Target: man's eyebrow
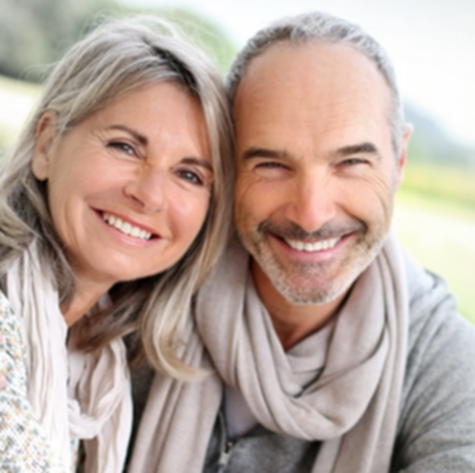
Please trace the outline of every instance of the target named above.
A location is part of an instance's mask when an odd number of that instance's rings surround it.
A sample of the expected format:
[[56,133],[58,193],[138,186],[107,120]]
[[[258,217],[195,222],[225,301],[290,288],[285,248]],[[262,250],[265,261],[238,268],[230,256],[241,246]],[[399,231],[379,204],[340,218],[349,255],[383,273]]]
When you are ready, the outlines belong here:
[[119,124],[114,124],[110,126],[109,125],[108,129],[115,129],[124,131],[128,133],[134,137],[141,145],[145,146],[148,144],[148,140],[146,136],[145,136],[133,129],[125,125]]
[[345,157],[350,155],[359,154],[372,154],[380,157],[380,153],[377,147],[373,143],[369,142],[365,142],[357,144],[347,146],[337,149],[333,154],[337,157]]
[[255,147],[251,147],[245,151],[242,155],[242,160],[246,161],[250,159],[259,157],[260,158],[283,159],[288,158],[288,153],[284,151],[270,149]]
[[[357,154],[372,154],[380,158],[381,155],[376,145],[370,142],[365,142],[356,144],[345,146],[336,150],[333,154],[337,157],[344,157]],[[242,160],[246,161],[250,159],[257,158],[284,159],[289,159],[289,154],[285,151],[265,148],[251,147],[242,153]]]

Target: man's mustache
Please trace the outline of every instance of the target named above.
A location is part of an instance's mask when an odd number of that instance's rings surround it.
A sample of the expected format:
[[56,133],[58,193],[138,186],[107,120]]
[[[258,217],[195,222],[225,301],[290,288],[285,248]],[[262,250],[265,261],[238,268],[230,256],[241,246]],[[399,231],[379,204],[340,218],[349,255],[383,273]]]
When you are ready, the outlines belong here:
[[367,226],[364,222],[354,219],[344,224],[339,224],[335,222],[327,222],[317,230],[312,232],[308,232],[293,222],[287,221],[280,223],[270,220],[265,220],[259,224],[258,229],[259,233],[270,233],[282,239],[315,241],[318,240],[325,240],[334,238],[338,238],[351,233],[359,233],[364,234],[367,230]]

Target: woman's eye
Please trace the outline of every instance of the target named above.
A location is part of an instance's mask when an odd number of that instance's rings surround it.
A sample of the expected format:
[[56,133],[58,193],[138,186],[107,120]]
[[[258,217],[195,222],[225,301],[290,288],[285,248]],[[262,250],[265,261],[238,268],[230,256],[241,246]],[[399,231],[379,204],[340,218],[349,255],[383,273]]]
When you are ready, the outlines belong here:
[[183,179],[196,185],[203,185],[203,180],[198,173],[188,170],[180,170],[182,171],[178,171],[178,176]]
[[126,142],[118,141],[110,141],[107,146],[116,150],[124,153],[131,156],[135,155],[135,151],[133,147],[127,143]]

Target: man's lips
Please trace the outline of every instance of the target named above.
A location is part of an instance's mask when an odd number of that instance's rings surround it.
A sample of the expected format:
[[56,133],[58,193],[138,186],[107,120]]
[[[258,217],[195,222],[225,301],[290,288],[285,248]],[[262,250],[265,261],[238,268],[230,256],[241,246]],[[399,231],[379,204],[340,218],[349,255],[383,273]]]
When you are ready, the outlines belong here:
[[343,224],[339,224],[328,222],[316,231],[312,232],[308,232],[289,220],[282,224],[268,220],[261,223],[258,229],[261,234],[270,236],[279,240],[288,247],[294,250],[313,254],[332,250],[349,237],[358,233],[364,232],[365,228],[364,224],[356,220]]
[[296,239],[282,238],[287,244],[289,246],[293,249],[310,253],[322,252],[323,251],[328,250],[334,247],[341,241],[342,237],[333,237],[335,238],[324,239],[312,242],[303,240]]

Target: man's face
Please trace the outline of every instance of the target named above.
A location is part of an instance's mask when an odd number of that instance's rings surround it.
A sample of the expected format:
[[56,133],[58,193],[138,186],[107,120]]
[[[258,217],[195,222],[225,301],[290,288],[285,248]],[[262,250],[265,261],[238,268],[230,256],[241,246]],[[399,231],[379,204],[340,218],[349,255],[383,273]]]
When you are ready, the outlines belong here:
[[325,304],[343,295],[380,250],[390,225],[394,196],[399,183],[405,159],[405,149],[408,136],[404,137],[403,152],[399,161],[394,155],[389,119],[392,113],[390,90],[376,66],[361,53],[347,46],[331,44],[292,45],[280,42],[252,61],[237,91],[234,103],[237,146],[237,180],[235,214],[237,230],[244,244],[253,257],[253,274],[259,291],[265,285],[295,304]]

